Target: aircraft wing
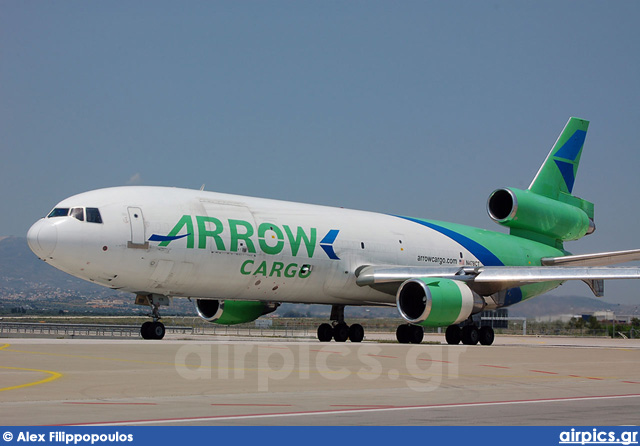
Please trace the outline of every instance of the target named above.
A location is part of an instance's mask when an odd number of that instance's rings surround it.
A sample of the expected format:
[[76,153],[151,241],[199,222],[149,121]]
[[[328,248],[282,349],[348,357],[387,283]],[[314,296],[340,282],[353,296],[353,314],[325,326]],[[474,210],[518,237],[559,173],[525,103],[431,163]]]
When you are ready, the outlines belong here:
[[470,267],[407,267],[379,266],[366,266],[358,269],[356,283],[361,286],[371,286],[386,292],[393,292],[403,281],[414,278],[436,277],[464,281],[472,289],[482,295],[488,295],[511,288],[533,283],[550,281],[559,282],[570,280],[581,280],[586,282],[597,296],[602,295],[604,288],[603,279],[640,279],[640,267],[602,267],[580,266],[492,266]]

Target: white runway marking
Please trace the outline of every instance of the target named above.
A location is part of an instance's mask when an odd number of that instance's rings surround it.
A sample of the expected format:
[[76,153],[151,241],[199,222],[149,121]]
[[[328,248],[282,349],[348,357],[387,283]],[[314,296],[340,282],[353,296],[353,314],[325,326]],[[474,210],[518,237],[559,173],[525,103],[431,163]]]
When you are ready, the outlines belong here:
[[442,404],[438,405],[401,406],[382,408],[348,409],[293,412],[238,415],[229,415],[202,417],[178,418],[147,420],[136,420],[112,422],[105,422],[78,424],[84,426],[105,426],[167,424],[212,421],[238,420],[245,419],[277,418],[310,416],[335,415],[362,413],[389,412],[396,411],[425,410],[454,408],[532,404],[543,404],[565,402],[618,399],[635,398],[640,398],[640,394],[630,394],[626,395],[613,395],[559,398],[504,401]]

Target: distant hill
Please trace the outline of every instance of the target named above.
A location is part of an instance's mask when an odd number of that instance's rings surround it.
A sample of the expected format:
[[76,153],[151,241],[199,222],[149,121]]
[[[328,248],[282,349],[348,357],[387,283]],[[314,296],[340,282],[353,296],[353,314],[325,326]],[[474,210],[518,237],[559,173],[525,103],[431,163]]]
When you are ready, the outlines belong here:
[[39,289],[44,285],[50,288],[72,290],[91,295],[113,295],[114,291],[71,276],[41,261],[29,248],[25,237],[1,237],[0,242],[0,291],[28,292],[35,287]]
[[614,304],[593,297],[575,296],[562,296],[551,294],[536,297],[508,308],[510,316],[523,317],[532,317],[551,316],[565,314],[588,314],[598,311],[610,310],[619,315],[628,314],[632,314],[637,311],[637,306]]
[[[28,299],[30,295],[43,295],[51,296],[47,303],[65,309],[85,309],[86,301],[95,299],[114,300],[123,300],[130,304],[114,310],[106,309],[102,311],[103,314],[112,311],[121,314],[126,311],[147,312],[146,307],[133,306],[133,295],[114,290],[76,278],[56,269],[37,258],[29,248],[25,237],[0,237],[0,307],[13,308],[27,304],[38,309],[43,308],[32,303]],[[283,304],[277,311],[278,315],[288,317],[329,317],[331,307],[327,305]],[[394,308],[372,308],[350,307],[346,309],[347,317],[395,317],[399,315]],[[181,314],[196,314],[192,304],[185,299],[175,299],[171,310]],[[37,301],[44,305],[43,299]]]
[[[47,264],[30,251],[25,237],[0,237],[0,310],[6,314],[12,314],[17,311],[26,314],[42,313],[69,312],[76,314],[127,315],[147,314],[150,308],[135,305],[133,294],[114,290],[73,277]],[[165,310],[164,314],[196,314],[193,305],[184,298],[174,302],[170,310]]]

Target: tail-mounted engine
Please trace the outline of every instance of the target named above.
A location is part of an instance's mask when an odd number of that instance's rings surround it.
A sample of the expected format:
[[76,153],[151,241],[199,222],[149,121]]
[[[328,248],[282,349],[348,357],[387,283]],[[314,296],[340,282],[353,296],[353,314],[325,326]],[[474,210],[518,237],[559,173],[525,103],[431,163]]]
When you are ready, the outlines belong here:
[[528,190],[521,190],[513,188],[495,190],[488,199],[487,210],[492,220],[504,226],[511,228],[513,235],[518,235],[528,238],[527,233],[538,234],[555,240],[564,241],[576,240],[595,231],[595,225],[593,221],[593,204],[579,198],[566,194],[561,194],[558,200],[540,195]]

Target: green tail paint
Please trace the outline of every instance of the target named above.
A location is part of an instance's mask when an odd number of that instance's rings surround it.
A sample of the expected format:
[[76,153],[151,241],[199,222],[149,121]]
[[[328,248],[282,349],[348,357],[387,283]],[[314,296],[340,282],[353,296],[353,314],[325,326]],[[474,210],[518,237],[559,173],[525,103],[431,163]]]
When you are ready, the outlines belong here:
[[530,186],[529,190],[535,193],[549,198],[558,199],[560,193],[571,195],[575,180],[585,140],[589,122],[572,116],[567,123]]
[[491,218],[498,223],[508,227],[512,235],[532,240],[563,250],[563,241],[576,240],[594,231],[594,204],[572,195],[572,193],[589,123],[587,120],[571,117],[535,177],[527,191],[513,188],[499,189],[491,195],[488,205]]

